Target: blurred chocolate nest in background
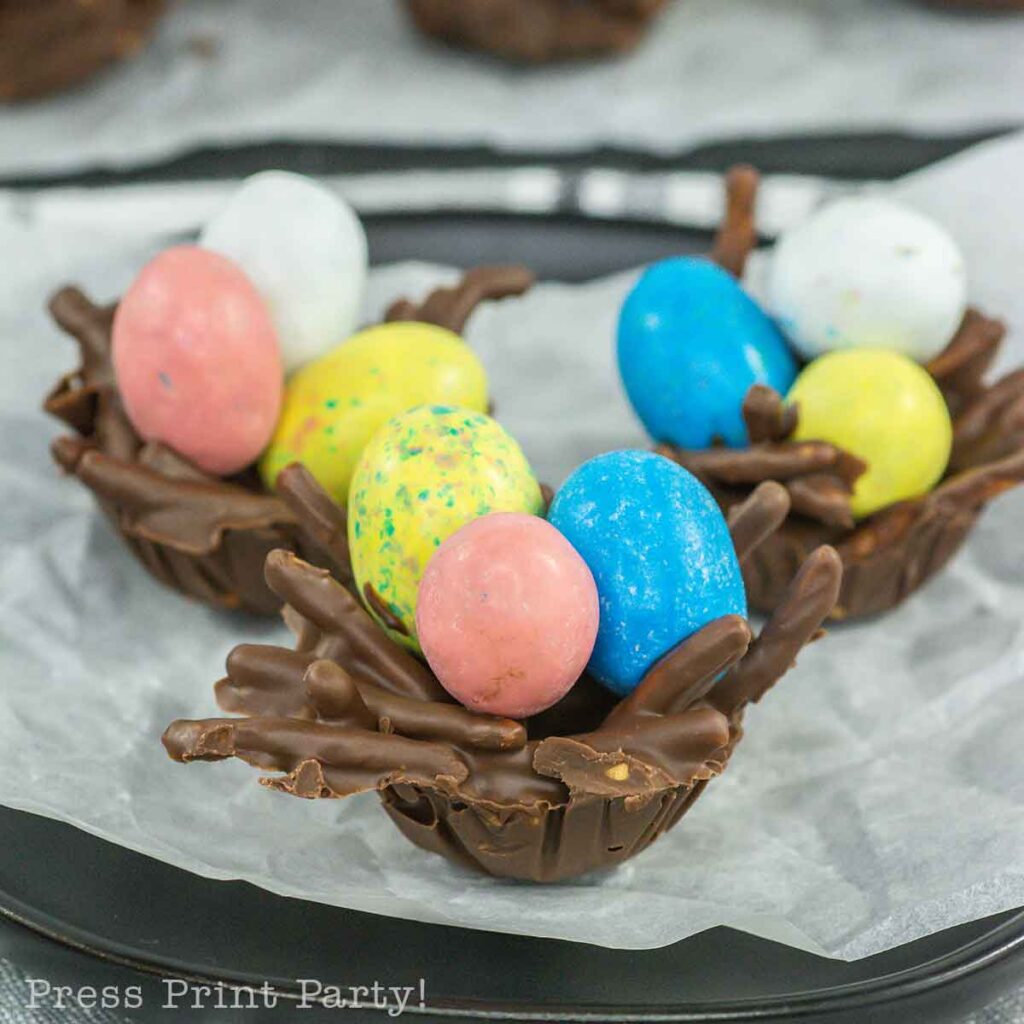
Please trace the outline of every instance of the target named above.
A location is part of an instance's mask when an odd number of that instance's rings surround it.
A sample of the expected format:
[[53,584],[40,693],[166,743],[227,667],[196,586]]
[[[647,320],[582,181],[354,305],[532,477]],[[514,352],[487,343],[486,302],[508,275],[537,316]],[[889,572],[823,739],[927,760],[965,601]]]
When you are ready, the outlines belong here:
[[0,0],[0,102],[34,98],[68,88],[90,77],[107,65],[129,58],[143,49],[169,5],[169,0]]
[[[982,381],[1006,333],[1003,324],[969,308],[959,329],[946,349],[925,366],[942,391],[954,423],[953,449],[946,473],[934,490],[919,499],[897,503],[855,523],[848,504],[855,481],[865,467],[858,458],[823,441],[790,441],[799,413],[768,387],[754,386],[745,399],[743,411],[751,444],[742,450],[718,447],[698,452],[661,444],[658,450],[690,470],[706,484],[726,512],[739,503],[764,479],[780,481],[790,494],[792,512],[782,527],[762,544],[743,567],[750,607],[766,612],[775,607],[791,577],[810,552],[821,544],[834,545],[844,565],[842,592],[831,616],[836,619],[881,613],[899,604],[942,568],[958,550],[988,501],[1024,481],[1024,369],[1017,369],[991,384]],[[751,168],[736,168],[728,175],[726,212],[712,256],[738,278],[756,241],[753,217],[758,178]]]
[[[263,569],[268,553],[282,547],[324,564],[323,550],[311,544],[288,502],[265,491],[254,467],[226,480],[208,475],[165,446],[140,439],[128,420],[118,394],[110,357],[111,332],[115,306],[97,307],[78,288],[64,287],[50,300],[50,311],[56,323],[79,343],[81,368],[64,376],[46,399],[44,409],[74,429],[74,434],[58,437],[50,447],[55,461],[91,491],[101,509],[142,564],[162,583],[211,606],[267,614],[276,613],[282,601],[266,586]],[[523,293],[534,281],[525,267],[479,267],[467,272],[456,287],[435,289],[420,306],[401,299],[388,310],[387,320],[423,320],[460,333],[470,315],[481,302]]]
[[[620,701],[585,675],[556,706],[523,723],[475,713],[455,704],[426,666],[386,636],[352,591],[344,514],[299,464],[282,472],[277,486],[336,569],[336,576],[281,550],[268,555],[267,582],[285,604],[284,617],[296,636],[296,649],[242,644],[228,656],[228,675],[215,686],[218,704],[225,713],[244,717],[175,721],[162,738],[169,755],[180,762],[237,758],[273,775],[259,779],[264,786],[305,798],[336,798],[376,790],[388,815],[408,840],[459,864],[497,876],[550,882],[622,863],[674,826],[726,764],[742,735],[743,713],[790,668],[802,647],[816,636],[838,593],[842,568],[835,552],[825,546],[809,556],[756,640],[740,615],[716,619],[657,661],[633,693]],[[730,527],[739,558],[744,561],[785,517],[790,503],[783,487],[766,482],[732,513]]]
[[424,34],[463,48],[486,52],[508,60],[532,64],[626,52],[638,45],[668,0],[402,0],[415,26]]

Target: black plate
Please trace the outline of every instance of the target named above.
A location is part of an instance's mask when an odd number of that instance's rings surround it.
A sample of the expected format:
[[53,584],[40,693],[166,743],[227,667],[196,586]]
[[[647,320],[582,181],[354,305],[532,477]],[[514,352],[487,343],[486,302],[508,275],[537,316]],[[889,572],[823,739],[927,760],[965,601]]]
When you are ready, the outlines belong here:
[[[957,1021],[1024,977],[1024,912],[964,925],[852,965],[824,959],[726,929],[715,929],[666,948],[636,953],[405,922],[277,897],[243,883],[207,881],[49,820],[0,808],[0,913],[66,946],[102,958],[102,964],[40,942],[10,925],[0,929],[0,948],[26,969],[66,984],[138,984],[148,971],[146,1006],[131,1019],[156,1019],[163,996],[159,974],[257,987],[270,981],[286,1002],[295,995],[297,978],[315,978],[332,985],[424,985],[426,1018],[545,1020],[812,1021]],[[706,249],[708,236],[653,226],[588,222],[569,216],[540,219],[486,216],[375,218],[367,223],[374,262],[414,257],[464,265],[490,261],[523,261],[548,277],[577,281],[669,254]],[[189,1012],[187,1020],[220,1022],[294,1014],[294,1002],[270,1015],[210,1008]],[[364,1013],[309,1010],[301,1020],[364,1020]]]
[[[312,978],[329,985],[413,985],[423,978],[427,1019],[450,1018],[578,1021],[900,1021],[958,1021],[1020,979],[1024,938],[1024,913],[1004,915],[940,933],[896,950],[850,964],[824,959],[727,929],[715,929],[659,950],[633,952],[405,922],[275,896],[244,883],[206,880],[97,839],[66,825],[0,808],[0,910],[10,918],[67,945],[121,965],[161,975],[258,988],[269,981],[290,1010],[300,992],[295,979]],[[155,1011],[162,1000],[161,981],[152,980],[146,1005]],[[80,983],[100,984],[94,969],[82,963]],[[210,1009],[210,1021],[226,1020],[221,1011]],[[321,1015],[311,1011],[301,1017],[313,1021]]]

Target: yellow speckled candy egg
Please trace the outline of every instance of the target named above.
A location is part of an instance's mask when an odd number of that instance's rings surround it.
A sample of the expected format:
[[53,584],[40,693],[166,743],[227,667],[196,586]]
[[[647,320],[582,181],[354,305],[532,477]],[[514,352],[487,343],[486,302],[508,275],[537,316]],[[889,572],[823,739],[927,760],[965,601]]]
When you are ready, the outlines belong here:
[[825,440],[845,449],[867,462],[867,471],[857,480],[851,504],[853,514],[860,519],[896,502],[917,497],[930,491],[944,474],[952,445],[952,426],[947,406],[933,378],[920,366],[900,353],[878,349],[838,350],[816,359],[802,371],[788,394],[788,401],[800,407],[795,440]]
[[415,615],[418,586],[427,563],[439,544],[466,523],[491,512],[541,513],[543,504],[539,485],[519,445],[495,420],[472,409],[430,405],[411,409],[389,420],[366,445],[352,480],[348,505],[348,530],[354,576],[368,608],[386,628],[397,619],[403,628],[388,628],[393,638],[414,650],[419,649],[415,633]]
[[338,503],[346,502],[349,484],[361,452],[376,430],[389,418],[406,409],[429,402],[447,403],[483,413],[488,408],[487,376],[478,358],[459,336],[443,327],[417,322],[397,322],[376,326],[359,332],[320,358],[299,369],[287,382],[282,412],[272,439],[261,460],[260,469],[265,485],[272,490],[278,473],[292,462],[301,462]]

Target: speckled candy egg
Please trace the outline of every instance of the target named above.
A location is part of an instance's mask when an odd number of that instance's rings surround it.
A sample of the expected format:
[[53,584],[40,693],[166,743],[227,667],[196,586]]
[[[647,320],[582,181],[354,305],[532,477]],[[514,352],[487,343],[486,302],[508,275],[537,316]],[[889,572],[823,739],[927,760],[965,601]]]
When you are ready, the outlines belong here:
[[539,486],[519,445],[495,420],[474,410],[441,406],[422,406],[397,415],[382,426],[363,451],[352,480],[348,506],[348,530],[354,576],[370,610],[398,641],[417,651],[415,615],[419,583],[430,557],[451,534],[471,520],[496,511],[539,513],[543,505]]
[[241,470],[257,458],[271,436],[281,403],[282,371],[275,328],[265,303],[242,270],[226,257],[194,247],[184,246],[167,250],[147,264],[119,302],[112,328],[112,359],[119,391],[130,421],[143,439],[163,442],[207,472],[222,476]]
[[600,628],[588,669],[614,693],[625,695],[633,690],[656,660],[710,621],[728,614],[746,615],[746,597],[740,569],[725,519],[709,492],[689,472],[662,456],[642,451],[618,451],[596,457],[573,471],[556,495],[547,517],[581,555],[595,577],[600,601]]
[[933,378],[921,367],[901,354],[886,350],[859,349],[830,353],[812,362],[802,371],[787,399],[798,406],[799,416],[795,440],[825,440],[845,449],[867,462],[867,470],[856,482],[850,508],[855,517],[862,518],[886,506],[927,493],[941,479],[949,459],[952,440],[952,426],[947,406]]
[[482,413],[488,408],[487,381],[483,366],[470,348],[456,334],[442,327],[416,322],[388,323],[362,331],[297,372],[288,380],[281,417],[260,466],[265,485],[272,489],[278,473],[292,462],[301,461],[338,503],[345,503],[356,462],[369,439],[387,419],[409,408],[427,403],[444,403]]
[[520,513],[492,513],[464,525],[440,545],[428,563],[420,585],[416,615],[417,633],[421,648],[434,673],[452,696],[474,711],[520,719],[538,713],[561,699],[582,673],[590,657],[597,633],[599,613],[597,590],[590,570],[568,541],[544,519]]
[[624,302],[620,313],[617,345],[619,369],[629,399],[652,439],[688,448],[707,448],[718,440],[735,447],[747,444],[747,433],[740,409],[749,387],[760,382],[785,394],[796,375],[797,365],[776,326],[728,273],[705,259],[675,258],[653,264],[641,277]]
[[234,259],[244,269],[270,306],[279,335],[283,362],[288,372],[328,351],[352,333],[358,323],[367,275],[367,241],[361,224],[350,206],[331,190],[306,177],[282,171],[266,171],[249,177],[201,232],[200,245]]
[[951,340],[965,313],[967,285],[963,258],[955,242],[940,225],[911,209],[882,198],[865,196],[837,200],[782,237],[772,255],[768,288],[772,310],[790,341],[808,360],[828,351],[856,347],[889,348],[922,363],[937,355]]

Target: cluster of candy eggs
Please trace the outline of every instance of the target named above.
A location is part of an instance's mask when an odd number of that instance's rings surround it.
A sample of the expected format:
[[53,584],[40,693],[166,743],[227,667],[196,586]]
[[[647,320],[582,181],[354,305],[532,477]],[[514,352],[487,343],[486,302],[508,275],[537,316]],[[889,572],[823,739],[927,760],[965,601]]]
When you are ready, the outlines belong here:
[[272,488],[278,471],[290,462],[301,460],[337,501],[345,501],[356,459],[371,435],[387,418],[417,403],[442,400],[482,411],[487,407],[487,382],[480,362],[457,334],[426,324],[390,323],[356,333],[367,275],[367,241],[359,219],[341,198],[309,178],[283,172],[265,172],[248,179],[204,228],[196,244],[170,248],[148,263],[125,293],[114,317],[112,355],[118,389],[127,415],[143,440],[162,442],[211,475],[230,476],[257,462],[266,486]]
[[731,276],[706,260],[683,258],[664,261],[647,269],[624,302],[618,326],[618,359],[624,386],[635,410],[653,439],[696,450],[719,444],[742,448],[748,441],[741,410],[744,397],[752,384],[769,385],[798,407],[798,424],[793,440],[827,440],[864,460],[868,468],[855,484],[850,510],[859,519],[892,504],[928,493],[945,472],[953,439],[949,412],[937,386],[921,364],[935,357],[950,342],[966,311],[965,265],[954,241],[937,223],[899,204],[871,195],[835,200],[780,239],[771,256],[765,309],[755,302]]
[[286,464],[301,461],[335,500],[347,505],[353,574],[366,606],[395,641],[425,658],[454,697],[475,710],[523,718],[556,703],[587,669],[620,694],[632,689],[655,659],[720,613],[745,612],[742,583],[725,523],[706,490],[684,470],[658,455],[616,452],[582,465],[559,492],[546,519],[541,489],[517,443],[485,412],[489,403],[485,370],[468,346],[449,330],[423,323],[389,323],[355,333],[367,270],[366,240],[358,220],[340,199],[307,178],[272,171],[246,181],[192,245],[165,250],[148,264],[125,293],[115,316],[112,344],[117,385],[127,414],[143,440],[161,441],[208,473],[226,477],[256,463],[268,489]]
[[112,359],[119,393],[129,419],[143,440],[163,442],[205,472],[219,476],[232,475],[253,463],[268,445],[284,402],[284,372],[344,341],[355,328],[367,272],[367,246],[364,231],[351,209],[330,191],[304,176],[268,171],[248,179],[203,230],[197,244],[171,248],[150,261],[123,295],[112,325]]
[[742,578],[725,520],[709,493],[690,473],[660,455],[637,451],[612,452],[584,463],[562,484],[545,517],[541,490],[516,442],[490,416],[454,407],[420,406],[395,417],[376,433],[358,461],[349,497],[348,527],[354,577],[369,609],[396,642],[422,654],[448,692],[471,710],[516,718],[530,717],[559,701],[586,670],[618,695],[630,693],[657,659],[717,616],[747,613]]

